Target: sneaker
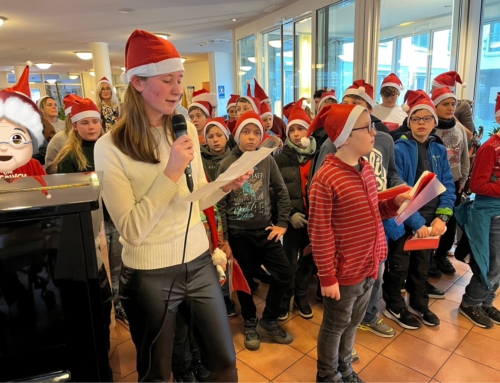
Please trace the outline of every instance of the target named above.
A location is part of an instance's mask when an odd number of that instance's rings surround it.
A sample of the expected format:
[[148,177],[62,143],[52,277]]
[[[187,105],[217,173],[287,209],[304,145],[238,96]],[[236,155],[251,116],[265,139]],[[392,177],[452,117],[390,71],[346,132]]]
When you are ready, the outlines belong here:
[[258,350],[260,347],[260,338],[256,330],[258,323],[258,319],[255,318],[251,320],[244,320],[244,328],[245,338],[244,343],[246,348],[250,350]]
[[462,302],[459,307],[459,313],[466,317],[468,319],[474,324],[479,327],[483,328],[490,329],[494,327],[494,323],[485,311],[483,307],[479,306],[466,305]]
[[211,373],[203,364],[199,365],[194,373],[197,382],[209,382],[213,381]]
[[227,314],[228,317],[233,317],[237,315],[237,307],[235,302],[228,297],[225,296],[224,298]]
[[490,306],[482,306],[483,310],[492,321],[497,324],[500,324],[500,312],[496,307]]
[[278,319],[279,321],[283,321],[287,319],[289,315],[289,313],[288,308],[286,304],[282,303],[280,307],[278,315]]
[[424,307],[417,309],[413,308],[409,305],[408,309],[411,313],[417,316],[425,325],[430,326],[436,326],[440,325],[440,321],[438,317],[431,311],[430,311],[428,307]]
[[115,318],[118,320],[122,321],[124,324],[129,325],[129,322],[126,314],[124,309],[120,306],[121,307],[116,308],[115,313]]
[[347,382],[360,383],[364,383],[364,381],[358,376],[356,372],[352,371],[348,376],[342,377],[342,382]]
[[425,283],[425,288],[429,298],[440,299],[445,299],[446,295],[446,293],[444,291],[437,288],[427,281]]
[[177,382],[193,382],[193,383],[197,381],[192,371],[190,370],[183,374],[174,374],[174,381]]
[[402,327],[408,329],[413,330],[420,329],[422,326],[420,322],[410,313],[406,307],[398,310],[392,310],[386,307],[383,311],[384,316],[395,321],[397,323]]
[[442,273],[437,267],[433,256],[431,256],[431,262],[428,271],[428,275],[429,277],[438,279],[442,277]]
[[359,329],[367,331],[370,331],[376,335],[387,338],[393,337],[396,333],[394,329],[387,325],[383,322],[383,319],[379,319],[372,323],[361,323],[358,327]]
[[434,259],[435,259],[435,263],[437,267],[442,273],[447,274],[453,274],[457,271],[456,270],[452,264],[447,256],[435,256]]
[[298,311],[300,316],[306,319],[309,319],[313,317],[313,312],[307,300],[306,296],[298,296],[300,297],[295,296],[294,300],[294,304]]
[[359,355],[355,349],[353,349],[351,356],[351,362],[356,362],[360,360],[360,356]]
[[316,377],[316,382],[333,382],[342,383],[343,380],[342,379],[340,373],[336,372],[334,374],[326,376],[321,376],[320,377],[319,372],[317,372]]
[[316,293],[316,298],[319,302],[323,302],[323,296],[321,292],[321,286],[319,281],[318,279]]
[[282,329],[280,325],[275,321],[270,321],[260,320],[257,326],[256,331],[261,337],[267,337],[280,344],[289,344],[293,342],[293,336],[289,333]]

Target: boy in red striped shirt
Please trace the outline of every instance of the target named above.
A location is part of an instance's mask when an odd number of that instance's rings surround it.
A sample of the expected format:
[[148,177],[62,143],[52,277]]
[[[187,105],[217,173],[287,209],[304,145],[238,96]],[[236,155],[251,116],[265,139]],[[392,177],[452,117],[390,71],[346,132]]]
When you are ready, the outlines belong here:
[[376,132],[367,109],[357,105],[334,104],[321,110],[309,128],[308,136],[318,127],[324,127],[329,137],[338,149],[337,154],[328,154],[323,165],[313,178],[310,194],[310,211],[308,228],[314,259],[317,265],[324,305],[324,315],[318,338],[318,372],[316,378],[318,382],[363,382],[352,369],[351,356],[357,327],[363,319],[380,263],[387,257],[387,246],[382,220],[396,216],[398,208],[405,199],[410,198],[408,194],[401,194],[391,200],[379,201],[376,180],[373,167],[362,157],[373,149]]

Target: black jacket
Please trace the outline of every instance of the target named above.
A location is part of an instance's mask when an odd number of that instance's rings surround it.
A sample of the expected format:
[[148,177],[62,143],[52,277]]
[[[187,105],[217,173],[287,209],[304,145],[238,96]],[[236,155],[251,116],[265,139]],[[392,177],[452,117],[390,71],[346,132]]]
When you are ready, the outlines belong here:
[[220,161],[225,158],[231,153],[230,149],[226,147],[225,151],[222,155],[218,156],[211,153],[208,145],[201,147],[201,153],[204,170],[209,182],[213,182],[216,178],[217,168]]

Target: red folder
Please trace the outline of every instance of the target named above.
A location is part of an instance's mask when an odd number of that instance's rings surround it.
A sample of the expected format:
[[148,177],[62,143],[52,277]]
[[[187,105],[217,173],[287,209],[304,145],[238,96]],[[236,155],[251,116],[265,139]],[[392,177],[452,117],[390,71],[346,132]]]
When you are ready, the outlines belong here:
[[434,249],[438,248],[441,236],[435,236],[423,238],[415,238],[411,235],[406,241],[404,247],[404,251],[427,250]]
[[248,294],[252,294],[250,288],[238,263],[234,257],[228,261],[230,269],[230,291],[242,291]]
[[405,184],[401,184],[401,185],[396,186],[380,192],[378,193],[378,197],[379,201],[384,200],[388,200],[392,199],[398,195],[404,193],[408,192],[413,189],[409,186]]

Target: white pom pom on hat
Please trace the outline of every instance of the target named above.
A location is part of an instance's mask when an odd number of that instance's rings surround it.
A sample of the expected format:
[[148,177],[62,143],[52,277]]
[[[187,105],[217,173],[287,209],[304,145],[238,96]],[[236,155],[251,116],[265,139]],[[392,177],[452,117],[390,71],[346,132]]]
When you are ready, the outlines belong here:
[[123,84],[127,85],[129,82],[129,80],[126,72],[122,72],[120,75],[120,79]]
[[467,88],[467,82],[466,84],[465,82],[461,84],[462,88]]
[[366,90],[365,87],[362,86],[358,88],[358,93],[360,94],[365,93]]
[[405,104],[404,103],[401,107],[404,112],[408,112],[410,109],[409,105]]
[[251,82],[248,78],[245,82],[247,85],[251,84]]
[[33,64],[32,62],[28,60],[26,63],[26,66],[27,64],[30,68]]
[[302,136],[301,141],[302,146],[306,147],[310,147],[309,146],[311,142],[309,137],[303,137]]

